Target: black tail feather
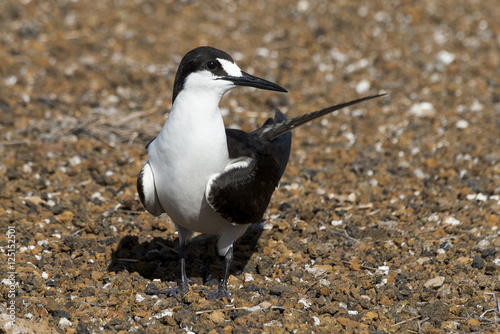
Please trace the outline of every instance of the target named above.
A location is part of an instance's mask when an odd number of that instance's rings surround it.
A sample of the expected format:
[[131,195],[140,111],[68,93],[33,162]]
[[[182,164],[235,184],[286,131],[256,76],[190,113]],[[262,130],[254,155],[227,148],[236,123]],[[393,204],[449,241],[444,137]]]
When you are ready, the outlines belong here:
[[259,134],[258,135],[260,139],[265,140],[271,140],[280,136],[290,131],[295,128],[313,120],[320,117],[337,110],[368,100],[387,95],[384,93],[365,97],[347,102],[332,106],[313,112],[307,113],[297,117],[291,119],[287,119],[280,122],[271,124],[267,124],[258,130]]

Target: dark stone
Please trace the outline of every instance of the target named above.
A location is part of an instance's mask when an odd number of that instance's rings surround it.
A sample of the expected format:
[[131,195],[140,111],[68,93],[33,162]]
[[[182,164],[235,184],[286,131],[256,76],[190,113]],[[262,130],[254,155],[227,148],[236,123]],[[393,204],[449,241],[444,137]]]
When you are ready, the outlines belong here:
[[56,204],[50,208],[51,212],[55,215],[59,215],[60,214],[64,211],[64,207],[63,206],[59,204]]
[[149,283],[146,288],[144,292],[145,294],[150,295],[158,295],[160,290],[159,289],[155,284],[151,283]]
[[188,310],[186,309],[182,309],[176,312],[175,312],[173,317],[176,322],[182,327],[186,326],[190,324],[194,321],[194,314]]
[[493,260],[497,253],[498,252],[494,249],[486,249],[481,253],[481,257],[487,261],[489,261]]
[[60,309],[56,309],[52,314],[54,317],[59,318],[64,318],[68,319],[70,318],[70,314],[69,313],[64,311]]
[[107,246],[109,246],[115,243],[116,242],[115,238],[111,237],[107,239],[106,239],[104,244]]
[[49,287],[56,287],[57,285],[57,281],[53,279],[49,279],[46,284]]
[[15,167],[9,167],[6,172],[5,175],[8,179],[9,180],[14,180],[18,179],[22,177],[22,172],[17,170]]
[[425,305],[419,310],[423,320],[425,318],[429,318],[429,320],[435,327],[440,327],[442,322],[448,320],[450,314],[449,311],[449,306],[444,303],[440,301],[433,301]]
[[359,229],[356,225],[348,224],[345,229],[347,234],[351,237],[357,239],[359,239],[361,236]]
[[494,263],[490,262],[491,263],[487,263],[485,267],[485,274],[492,275],[496,273],[499,268],[499,266]]
[[269,294],[272,295],[280,296],[280,295],[289,291],[290,291],[290,288],[285,285],[279,284],[272,286],[269,291]]
[[88,328],[88,324],[84,322],[80,321],[79,321],[77,326],[76,329],[76,333],[79,334],[90,334],[90,330]]
[[264,255],[258,260],[257,267],[258,273],[264,276],[268,276],[272,275],[274,268],[273,270],[274,261],[269,256],[265,255]]
[[472,267],[481,270],[484,266],[485,262],[483,258],[480,256],[474,256],[473,258]]
[[92,287],[85,287],[87,288],[83,288],[80,293],[80,297],[91,297],[95,296],[95,289]]
[[119,331],[122,330],[127,330],[132,326],[126,320],[118,319],[113,319],[109,321],[109,323],[104,327],[107,329],[114,329]]
[[291,208],[291,206],[288,202],[284,202],[279,206],[279,210],[281,211],[285,211]]
[[259,290],[259,289],[255,284],[251,284],[247,286],[246,285],[245,290],[247,292],[258,292]]

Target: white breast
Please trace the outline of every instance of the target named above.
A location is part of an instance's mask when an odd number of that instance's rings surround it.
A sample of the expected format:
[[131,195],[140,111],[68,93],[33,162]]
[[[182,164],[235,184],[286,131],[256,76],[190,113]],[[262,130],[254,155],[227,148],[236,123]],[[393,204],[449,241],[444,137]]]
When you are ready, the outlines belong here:
[[[212,175],[221,172],[229,161],[224,124],[218,108],[218,101],[210,101],[211,97],[200,94],[193,96],[185,96],[187,92],[180,92],[175,102],[171,113],[157,138],[150,144],[148,157],[153,171],[157,193],[162,206],[175,223],[191,230],[205,233],[209,233],[214,230],[205,230],[204,226],[209,222],[200,221],[200,215],[207,204],[205,200],[205,191],[208,181]],[[218,218],[210,214],[204,213],[205,219]]]

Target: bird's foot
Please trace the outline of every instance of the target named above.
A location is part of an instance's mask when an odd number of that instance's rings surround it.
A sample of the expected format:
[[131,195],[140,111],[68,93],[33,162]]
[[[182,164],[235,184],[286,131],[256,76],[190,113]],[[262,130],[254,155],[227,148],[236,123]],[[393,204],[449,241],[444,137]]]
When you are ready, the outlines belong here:
[[178,286],[177,287],[165,288],[158,291],[158,294],[164,294],[167,296],[173,296],[177,295],[184,296],[188,291],[189,293],[189,287],[188,283],[184,282],[179,282]]
[[216,289],[207,291],[208,295],[208,299],[211,300],[221,299],[225,298],[229,300],[231,295],[229,291],[227,290],[227,286],[224,284],[219,284],[218,288]]

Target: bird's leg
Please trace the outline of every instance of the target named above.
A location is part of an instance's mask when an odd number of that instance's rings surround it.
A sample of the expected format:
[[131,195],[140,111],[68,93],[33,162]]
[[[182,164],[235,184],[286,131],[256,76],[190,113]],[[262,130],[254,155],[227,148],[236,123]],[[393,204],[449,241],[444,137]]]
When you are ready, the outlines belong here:
[[233,245],[231,245],[228,251],[225,256],[225,270],[224,275],[220,282],[218,287],[216,290],[212,290],[208,292],[209,296],[209,299],[220,299],[225,298],[229,299],[230,298],[230,294],[228,290],[227,289],[227,282],[229,274],[230,268],[233,258]]
[[187,278],[185,265],[187,254],[186,245],[182,242],[179,249],[179,254],[181,273],[181,282],[178,283],[178,289],[183,295],[189,291],[189,284],[191,281]]
[[178,255],[180,262],[181,276],[181,280],[176,287],[161,289],[158,293],[167,295],[168,296],[172,296],[178,294],[178,293],[182,295],[186,294],[189,290],[189,283],[191,282],[187,277],[185,267],[185,263],[187,255],[187,251],[185,243],[181,241],[180,245]]
[[193,282],[187,278],[186,271],[186,266],[187,248],[186,243],[191,237],[191,232],[179,226],[177,226],[179,234],[179,250],[178,255],[180,262],[181,276],[181,280],[176,288],[166,288],[159,291],[159,293],[164,294],[168,296],[172,296],[178,294],[185,295],[189,290],[189,284]]

